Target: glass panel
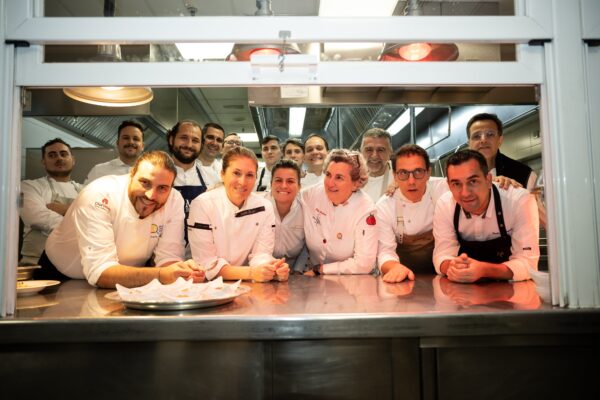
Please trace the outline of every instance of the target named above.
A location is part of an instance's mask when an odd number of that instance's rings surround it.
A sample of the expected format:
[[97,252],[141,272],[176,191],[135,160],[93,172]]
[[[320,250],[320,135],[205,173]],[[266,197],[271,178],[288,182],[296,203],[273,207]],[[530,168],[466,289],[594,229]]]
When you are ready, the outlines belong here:
[[463,43],[376,43],[361,42],[352,43],[266,44],[201,43],[115,45],[46,45],[44,62],[174,62],[187,61],[208,62],[215,61],[248,62],[253,55],[269,55],[278,56],[282,54],[291,57],[296,54],[314,54],[322,61],[374,61],[397,62],[425,62],[448,61],[470,62],[485,61],[498,61],[505,62],[516,61],[515,44]]
[[214,0],[191,0],[175,1],[153,0],[116,0],[94,1],[68,0],[44,0],[45,17],[96,17],[105,16],[128,17],[167,16],[243,16],[264,15],[287,16],[354,16],[377,15],[385,16],[392,15],[398,16],[407,15],[455,15],[459,16],[482,15],[514,15],[514,0],[471,0],[452,1],[448,0],[414,1],[379,1],[383,8],[375,10],[374,4],[368,4],[363,1],[349,0],[305,0],[301,1],[289,0],[284,1]]

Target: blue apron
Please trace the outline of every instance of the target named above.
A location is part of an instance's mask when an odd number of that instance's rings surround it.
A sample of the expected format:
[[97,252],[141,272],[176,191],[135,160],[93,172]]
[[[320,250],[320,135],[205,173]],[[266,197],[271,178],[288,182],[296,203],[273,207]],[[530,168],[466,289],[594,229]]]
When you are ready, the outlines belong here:
[[185,220],[184,234],[186,246],[187,246],[188,242],[187,222],[189,214],[190,203],[198,196],[206,191],[207,187],[199,169],[198,166],[195,166],[201,185],[188,185],[174,186],[175,189],[179,191],[182,196],[184,200],[184,210]]

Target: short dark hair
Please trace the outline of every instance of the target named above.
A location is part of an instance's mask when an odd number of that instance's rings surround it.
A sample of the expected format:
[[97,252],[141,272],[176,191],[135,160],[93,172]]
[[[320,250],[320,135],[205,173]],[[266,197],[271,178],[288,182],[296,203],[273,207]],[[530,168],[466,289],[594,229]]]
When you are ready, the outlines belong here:
[[405,144],[398,149],[394,153],[391,158],[392,166],[393,171],[396,172],[396,162],[398,158],[408,156],[414,156],[412,155],[420,156],[424,160],[427,171],[430,169],[430,161],[428,153],[421,147],[415,144]]
[[145,161],[149,161],[153,166],[163,168],[168,170],[173,173],[175,178],[177,175],[177,171],[173,160],[170,155],[163,151],[159,150],[155,150],[147,152],[141,154],[136,161],[130,172],[130,176],[132,177],[136,174],[140,164]]
[[121,131],[125,128],[131,126],[136,128],[140,130],[142,134],[142,140],[144,137],[144,130],[143,126],[139,123],[135,121],[131,120],[125,120],[119,125],[118,130],[118,134],[117,138],[120,139]]
[[314,137],[320,138],[324,143],[325,144],[325,148],[328,152],[329,150],[329,145],[326,139],[322,136],[318,134],[314,133],[313,133],[309,135],[308,135],[304,141],[304,145],[306,145],[306,142],[310,139]]
[[268,135],[264,137],[263,137],[260,143],[261,147],[264,143],[266,143],[270,141],[276,141],[279,145],[280,141],[279,137],[278,137],[274,135]]
[[496,114],[486,113],[480,113],[475,115],[468,121],[466,129],[467,137],[470,140],[470,128],[472,124],[478,121],[486,120],[490,120],[494,121],[497,126],[498,130],[498,134],[501,136],[503,133],[503,126],[502,122]]
[[170,152],[172,153],[173,151],[172,144],[171,146],[170,139],[175,137],[183,124],[190,124],[195,127],[199,128],[201,131],[202,127],[199,124],[199,123],[193,120],[181,120],[176,123],[171,129],[167,131],[167,144]]
[[272,168],[271,173],[271,182],[273,182],[273,179],[275,175],[275,172],[279,169],[293,169],[296,173],[299,185],[301,182],[301,171],[299,165],[297,164],[292,160],[288,160],[280,159],[280,160],[276,162]]
[[285,150],[287,146],[292,145],[296,146],[301,148],[303,153],[304,153],[304,145],[300,140],[293,138],[288,138],[284,143],[282,149],[282,151],[285,155]]
[[70,145],[61,139],[59,138],[55,138],[48,141],[43,145],[41,149],[42,151],[42,158],[46,157],[45,156],[47,146],[48,147],[57,143],[60,143],[68,147],[70,153],[72,153]]
[[446,168],[446,176],[448,176],[448,172],[449,166],[457,166],[462,164],[471,160],[476,160],[478,163],[482,171],[484,176],[488,176],[487,175],[489,171],[485,157],[479,152],[474,150],[468,149],[464,149],[466,150],[461,150],[451,155],[447,161]]
[[223,132],[223,136],[225,137],[225,132],[224,128],[220,125],[216,123],[212,122],[207,122],[202,128],[202,139],[204,139],[204,137],[206,134],[209,128],[211,128],[219,130]]
[[256,170],[258,170],[258,160],[255,154],[250,150],[246,148],[241,146],[237,146],[229,150],[223,154],[222,159],[222,172],[225,172],[229,166],[230,162],[237,158],[243,157],[251,159],[256,165]]
[[227,134],[224,137],[225,140],[227,138],[234,135],[239,137],[238,133],[234,132],[231,132]]

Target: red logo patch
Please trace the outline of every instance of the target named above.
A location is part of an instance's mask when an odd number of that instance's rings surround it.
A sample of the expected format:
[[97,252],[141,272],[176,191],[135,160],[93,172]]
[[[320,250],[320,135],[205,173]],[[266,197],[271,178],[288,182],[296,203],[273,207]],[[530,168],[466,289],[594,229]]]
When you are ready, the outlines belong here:
[[102,202],[104,205],[108,205],[108,201],[109,202],[107,198],[103,198],[102,201]]
[[376,219],[374,215],[372,214],[366,218],[366,223],[369,225],[376,225]]

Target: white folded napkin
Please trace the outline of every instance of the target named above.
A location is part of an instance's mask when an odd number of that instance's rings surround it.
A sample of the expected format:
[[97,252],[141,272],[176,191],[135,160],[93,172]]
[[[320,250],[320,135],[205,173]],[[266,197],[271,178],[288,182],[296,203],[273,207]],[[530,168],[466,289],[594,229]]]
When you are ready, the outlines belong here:
[[133,288],[127,288],[119,284],[115,285],[121,299],[125,301],[140,302],[171,302],[194,301],[210,300],[228,297],[235,294],[241,282],[241,280],[231,284],[224,283],[222,277],[206,283],[194,283],[190,280],[179,277],[176,281],[170,284],[163,285],[156,279],[144,286]]

